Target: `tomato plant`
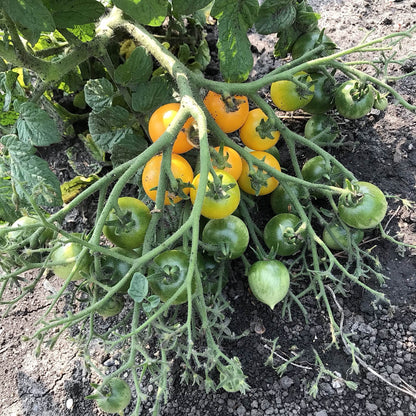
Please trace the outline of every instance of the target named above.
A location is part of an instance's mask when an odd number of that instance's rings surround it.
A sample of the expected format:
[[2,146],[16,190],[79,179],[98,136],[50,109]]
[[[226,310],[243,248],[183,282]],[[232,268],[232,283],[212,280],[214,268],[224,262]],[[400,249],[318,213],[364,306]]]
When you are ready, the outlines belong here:
[[385,217],[387,210],[387,203],[386,198],[381,190],[376,185],[362,181],[351,183],[347,183],[347,188],[348,192],[341,195],[338,204],[338,211],[340,219],[351,227],[359,229],[368,229],[376,227]]
[[242,126],[248,117],[249,109],[248,99],[244,96],[224,96],[210,90],[204,99],[204,104],[211,115],[223,132],[228,133],[236,131]]
[[306,229],[300,218],[294,214],[290,213],[281,213],[271,218],[264,227],[264,240],[268,248],[272,250],[278,255],[283,256],[288,256],[292,255],[301,249],[305,242],[306,236]]
[[[246,193],[254,195],[265,195],[271,193],[278,186],[279,182],[275,177],[271,176],[264,171],[259,169],[254,163],[252,169],[246,160],[243,160],[242,172],[238,181],[240,188]],[[267,164],[271,167],[279,171],[281,170],[280,165],[276,158],[266,151],[252,151],[251,155]]]
[[349,245],[349,241],[354,241],[357,245],[363,240],[364,236],[364,231],[360,229],[351,229],[342,225],[337,222],[330,222],[324,229],[322,236],[323,240],[328,247],[334,250],[344,250],[348,249]]
[[228,274],[221,273],[220,269],[219,262],[215,260],[212,256],[198,252],[197,257],[197,264],[199,272],[201,275],[201,280],[203,288],[204,293],[214,295],[223,290],[228,281]]
[[290,280],[288,269],[283,263],[277,260],[260,260],[252,264],[248,272],[248,280],[250,288],[254,296],[261,302],[266,304],[273,310],[277,303],[284,299],[289,290]]
[[[123,295],[117,293],[116,295],[109,298],[109,299],[105,300],[103,304],[97,308],[96,312],[104,318],[109,318],[117,315],[123,310],[125,303]],[[100,301],[105,295],[105,292],[99,290],[100,294],[96,301]]]
[[313,72],[308,75],[311,77],[314,88],[314,92],[312,100],[309,103],[302,107],[302,110],[312,114],[323,114],[330,110],[334,107],[335,103],[335,82],[331,79],[325,74],[318,72]]
[[[310,76],[305,71],[300,71],[293,76],[295,81],[289,80],[282,80],[274,82],[271,85],[270,92],[273,103],[281,110],[286,111],[294,111],[303,107],[309,103],[313,98],[314,91],[315,87]],[[296,83],[297,82],[304,84],[304,87]]]
[[[240,200],[240,189],[237,182],[231,174],[221,170],[215,170],[215,177],[210,173],[208,176],[208,181],[202,207],[201,214],[207,218],[214,219],[224,218],[233,213],[238,207]],[[193,187],[190,191],[191,203],[195,202],[200,179],[200,174],[197,174],[192,183]]]
[[232,215],[219,219],[212,219],[207,222],[203,229],[202,236],[202,241],[208,244],[206,251],[217,259],[235,259],[241,256],[247,248],[249,241],[249,233],[246,225],[240,218],[233,215]]
[[248,113],[248,116],[245,122],[239,131],[240,137],[245,146],[253,150],[267,150],[276,144],[280,137],[280,132],[275,129],[273,125],[263,111],[259,108],[255,108]]
[[357,119],[363,117],[369,113],[373,106],[374,102],[374,95],[369,85],[356,80],[347,80],[337,88],[335,94],[335,104],[338,111],[342,116],[348,119]]
[[[150,117],[148,126],[150,139],[154,142],[163,134],[174,119],[178,112],[180,107],[180,103],[169,103],[160,107],[152,113],[151,117]],[[193,130],[194,120],[190,117],[183,126],[181,131],[177,136],[173,144],[172,152],[182,154],[194,148],[193,141],[194,128]]]
[[[148,280],[153,293],[160,297],[163,302],[165,302],[171,298],[182,287],[186,280],[189,264],[189,256],[180,250],[167,250],[155,257],[148,271]],[[187,290],[185,285],[181,290],[176,298],[173,302],[173,304],[181,304],[187,302]],[[193,281],[192,289],[195,290],[195,284]]]
[[141,201],[132,197],[120,197],[117,202],[118,208],[111,211],[107,217],[106,224],[103,228],[104,235],[113,243],[119,247],[127,249],[134,249],[140,247],[143,243],[148,226],[151,218],[150,209]]
[[[36,228],[27,228],[27,226],[32,226],[37,225],[37,228],[43,228],[43,227],[39,219],[31,216],[23,216],[13,222],[12,227],[21,228],[17,230],[8,232],[7,236],[10,242],[19,242],[28,238],[32,236]],[[44,245],[47,241],[51,239],[53,235],[53,231],[49,229],[44,229],[40,234],[36,242],[35,241],[35,246],[40,246]]]
[[[194,177],[192,167],[186,159],[180,155],[172,153],[170,164],[170,168],[173,178],[177,181],[173,184],[175,189],[169,189],[165,193],[164,205],[177,203],[189,194],[190,186]],[[163,156],[161,155],[156,155],[149,160],[144,167],[142,174],[142,185],[144,190],[151,200],[156,201],[157,189],[159,183]],[[168,179],[168,187],[173,188],[172,187]]]
[[216,146],[211,153],[211,159],[214,169],[224,170],[226,172],[232,175],[237,181],[240,176],[242,171],[242,161],[240,156],[237,151],[230,147],[226,146]]

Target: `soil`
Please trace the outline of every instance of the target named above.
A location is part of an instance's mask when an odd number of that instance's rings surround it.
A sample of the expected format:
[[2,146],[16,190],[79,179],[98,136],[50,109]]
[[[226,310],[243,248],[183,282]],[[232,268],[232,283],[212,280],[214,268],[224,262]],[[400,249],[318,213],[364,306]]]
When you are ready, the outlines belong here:
[[[170,379],[169,399],[162,409],[161,415],[276,415],[327,416],[338,415],[407,416],[416,415],[416,399],[388,384],[416,390],[416,250],[403,248],[380,238],[374,233],[371,253],[379,257],[384,272],[389,278],[381,288],[391,303],[375,303],[368,293],[352,285],[348,295],[332,305],[337,321],[343,320],[343,328],[366,356],[367,366],[360,366],[359,375],[349,374],[351,358],[343,346],[327,348],[331,340],[326,313],[315,306],[315,300],[310,299],[308,322],[294,308],[291,320],[281,317],[278,307],[274,312],[254,300],[238,272],[234,272],[225,291],[235,312],[231,316],[231,329],[238,334],[249,329],[249,335],[232,342],[224,342],[223,347],[227,355],[239,357],[251,389],[246,395],[221,391],[208,394],[200,387],[182,385],[174,371]],[[94,403],[83,398],[92,392],[90,376],[68,332],[51,350],[44,348],[39,356],[35,355],[36,343],[22,341],[22,337],[31,334],[38,320],[51,303],[50,295],[59,288],[60,282],[50,275],[0,322],[0,416],[75,416],[102,415]],[[405,206],[400,199],[416,200],[416,115],[396,105],[390,105],[384,113],[374,110],[368,117],[355,121],[342,121],[342,136],[349,144],[332,152],[361,180],[373,182],[390,195],[388,215],[385,224],[390,235],[410,244],[416,244],[416,208]],[[371,38],[390,32],[405,30],[416,24],[416,4],[414,0],[391,1],[349,0],[314,0],[309,2],[321,15],[321,28],[343,49],[356,44],[371,31]],[[252,34],[255,65],[252,78],[259,77],[277,64],[272,55],[274,39]],[[274,367],[283,364],[292,354],[303,350],[305,354],[280,377],[272,367],[263,365],[271,353],[269,340],[278,339],[273,361]],[[334,378],[323,374],[316,399],[307,392],[320,372],[313,356],[316,350],[326,367],[342,378]],[[397,81],[393,85],[409,102],[415,104],[416,79],[414,75]],[[396,76],[416,70],[416,60],[412,59],[394,70]],[[416,52],[414,39],[403,43],[400,56]],[[93,347],[97,360],[106,361],[108,357],[98,344]],[[151,414],[151,401],[144,403],[143,415]],[[358,387],[355,391],[347,387],[344,380],[354,381]],[[79,212],[73,219],[81,224],[84,216]],[[147,392],[152,396],[153,386],[147,385]],[[63,301],[57,308],[61,312],[66,306]]]

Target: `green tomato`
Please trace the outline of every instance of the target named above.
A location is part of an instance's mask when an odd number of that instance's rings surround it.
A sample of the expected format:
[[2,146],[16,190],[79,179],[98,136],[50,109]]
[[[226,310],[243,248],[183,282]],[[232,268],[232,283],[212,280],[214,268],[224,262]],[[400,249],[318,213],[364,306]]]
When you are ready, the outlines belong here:
[[374,94],[369,86],[356,80],[348,80],[338,87],[335,93],[335,105],[339,113],[344,117],[348,119],[357,119],[363,117],[369,113],[373,106],[374,102]]
[[228,281],[227,275],[223,275],[221,280],[219,274],[220,269],[219,264],[213,257],[198,252],[197,257],[197,264],[201,277],[204,294],[215,294],[222,291]]
[[350,184],[349,188],[351,192],[343,194],[340,196],[338,204],[338,213],[341,220],[345,222],[348,226],[359,229],[368,229],[376,227],[384,218],[387,211],[387,201],[382,191],[376,185],[366,182],[360,181]]
[[112,378],[106,384],[104,388],[106,391],[103,393],[98,393],[99,396],[95,399],[99,408],[105,412],[112,413],[120,413],[127,407],[131,400],[131,391],[129,385],[123,380],[119,378]]
[[334,107],[334,96],[335,90],[333,81],[324,74],[317,72],[315,73],[310,73],[310,76],[314,85],[314,94],[312,99],[309,103],[302,107],[302,110],[311,114],[323,114],[325,113]]
[[[100,273],[98,277],[97,276],[98,280],[108,285],[109,286],[113,286],[119,282],[129,271],[132,265],[124,261],[111,256],[104,256],[100,261]],[[139,253],[135,251],[131,250],[123,249],[119,247],[114,247],[110,249],[110,250],[124,255],[128,257],[135,258],[139,257]],[[120,289],[119,292],[123,294],[126,294],[130,286],[131,279],[128,279],[125,283]]]
[[271,85],[270,92],[273,103],[282,111],[294,111],[303,107],[309,103],[312,100],[315,86],[312,82],[312,78],[305,71],[300,71],[293,76],[298,81],[303,83],[306,87],[304,89],[291,80],[280,80],[272,83]]
[[119,212],[113,210],[109,213],[106,224],[103,228],[104,235],[113,243],[117,246],[127,249],[134,249],[140,247],[143,243],[151,217],[150,209],[141,201],[135,198],[129,197],[120,197],[118,201]]
[[[272,210],[276,214],[287,213],[291,213],[296,214],[296,210],[291,199],[288,194],[284,187],[280,185],[272,192],[270,201]],[[307,201],[307,194],[304,188],[300,185],[293,183],[287,185],[294,194],[294,195],[299,201],[303,206]]]
[[[72,272],[75,266],[81,251],[82,251],[83,247],[82,245],[74,242],[66,242],[51,253],[51,263],[57,263],[51,267],[55,275],[65,280],[67,279]],[[90,254],[86,252],[72,276],[71,280],[78,280],[83,279],[89,275],[90,271],[90,266],[92,262],[92,258]]]
[[361,242],[364,236],[364,231],[359,229],[350,229],[346,228],[337,222],[332,222],[325,227],[323,233],[322,237],[324,242],[330,249],[337,250],[347,250],[349,246],[349,238],[357,244]]
[[[312,183],[322,184],[334,186],[338,186],[343,183],[344,177],[339,168],[335,166],[330,163],[327,164],[324,158],[320,155],[312,158],[307,161],[302,168],[301,172],[304,179],[305,180]],[[320,197],[324,196],[324,193],[318,190],[311,189],[310,191],[313,196]]]
[[324,34],[321,34],[321,31],[317,30],[313,30],[305,33],[299,36],[294,43],[292,47],[291,54],[293,59],[299,58],[308,52],[322,44],[325,45],[325,50],[316,56],[324,56],[333,53],[336,48],[336,46],[330,38]]
[[288,256],[292,255],[301,249],[305,242],[306,236],[306,229],[302,225],[301,219],[296,215],[289,213],[283,213],[275,216],[268,221],[264,229],[264,240],[268,248],[274,250],[278,256]]
[[[10,241],[17,243],[26,239],[33,235],[37,228],[24,228],[26,226],[36,225],[43,228],[43,226],[39,219],[29,216],[22,216],[13,223],[11,227],[18,227],[23,229],[20,230],[10,231],[7,236]],[[44,229],[40,235],[38,240],[36,246],[41,246],[45,244],[53,235],[53,231],[49,229]]]
[[230,215],[221,219],[211,219],[205,226],[202,233],[202,241],[207,244],[215,246],[214,247],[206,249],[209,254],[214,256],[215,260],[235,259],[241,256],[247,248],[249,241],[249,232],[243,220],[233,215]]
[[[185,282],[189,264],[189,256],[180,250],[168,250],[156,256],[152,264],[149,268],[148,278],[150,286],[154,294],[158,295],[163,302],[165,302],[173,296],[183,284]],[[181,304],[187,302],[187,290],[185,286],[180,292],[173,304]],[[193,280],[192,285],[192,291],[195,291],[195,283]]]
[[110,298],[102,305],[96,310],[97,313],[104,318],[112,317],[117,315],[121,312],[124,307],[124,298],[121,294],[117,294],[115,295]]
[[288,270],[284,264],[277,260],[259,260],[250,267],[248,274],[248,280],[250,288],[254,296],[261,302],[266,304],[273,310],[276,304],[282,300],[288,294],[290,283],[290,279]]
[[305,138],[309,139],[314,142],[322,144],[331,143],[335,141],[339,134],[339,128],[337,122],[331,116],[323,114],[315,114],[308,120],[305,126],[304,133]]

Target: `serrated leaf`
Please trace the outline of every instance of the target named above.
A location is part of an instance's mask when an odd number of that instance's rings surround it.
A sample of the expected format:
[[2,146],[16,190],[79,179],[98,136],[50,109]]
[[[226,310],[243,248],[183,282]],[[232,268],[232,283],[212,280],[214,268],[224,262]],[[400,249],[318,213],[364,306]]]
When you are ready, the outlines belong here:
[[105,8],[102,4],[95,0],[49,0],[49,7],[50,9],[57,28],[71,28],[77,25],[82,25],[96,21],[105,11]]
[[131,84],[137,84],[148,80],[152,74],[153,66],[152,58],[151,58],[143,47],[136,47],[126,61],[126,62],[118,66],[115,71],[115,81],[123,86],[127,86]]
[[261,34],[279,33],[287,29],[292,26],[296,19],[296,8],[294,0],[266,0],[260,8],[258,18],[255,24],[256,30]]
[[254,22],[257,15],[259,6],[257,0],[241,0],[232,2],[225,0],[216,0],[211,12],[213,16],[218,19],[218,40],[217,45],[220,64],[220,70],[224,78],[228,82],[242,82],[247,79],[253,65],[253,57],[251,51],[251,45],[247,36],[247,32]]
[[278,41],[275,46],[274,55],[279,58],[285,58],[290,51],[293,44],[300,35],[301,33],[296,28],[292,26],[281,32]]
[[134,134],[131,126],[130,115],[128,111],[120,106],[106,108],[98,112],[93,111],[90,115],[88,123],[90,132],[92,137],[95,142],[103,151],[111,153],[115,145],[123,140],[127,136]]
[[41,32],[52,32],[55,28],[55,24],[52,16],[50,12],[41,0],[2,0],[2,6],[9,16],[16,24],[25,36],[33,46],[39,38]]
[[86,103],[95,111],[98,112],[106,108],[111,107],[115,92],[113,86],[110,81],[105,78],[101,78],[97,79],[91,79],[86,83],[84,87],[85,99]]
[[48,114],[48,113],[32,102],[19,103],[18,100],[14,100],[14,109],[19,112],[19,117],[16,123],[17,132],[20,140],[26,143],[36,146],[47,146],[54,143],[58,143],[61,139],[56,123]]
[[172,2],[174,15],[178,16],[185,15],[189,15],[200,9],[204,8],[209,5],[212,1],[213,0],[173,0]]
[[1,138],[0,142],[8,149],[12,184],[20,198],[28,202],[26,195],[30,195],[34,199],[36,203],[42,206],[58,206],[62,205],[62,200],[59,180],[56,176],[50,169],[46,161],[35,155],[36,149],[32,146],[19,140],[16,135],[6,135]]
[[164,78],[159,77],[138,85],[132,95],[132,107],[134,111],[146,113],[158,106],[172,101],[172,97],[173,89],[171,84]]
[[146,277],[142,274],[138,272],[137,272],[133,274],[129,289],[128,288],[128,293],[133,300],[138,303],[141,303],[145,298],[148,292],[148,281]]
[[168,11],[168,0],[113,0],[114,5],[121,9],[139,23],[144,25],[155,26],[160,26],[166,18]]

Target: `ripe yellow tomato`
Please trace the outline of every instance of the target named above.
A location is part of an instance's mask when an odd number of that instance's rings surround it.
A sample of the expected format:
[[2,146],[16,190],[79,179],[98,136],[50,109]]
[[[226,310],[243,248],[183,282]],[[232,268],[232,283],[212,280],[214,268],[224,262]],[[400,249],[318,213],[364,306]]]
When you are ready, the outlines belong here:
[[[258,181],[250,176],[249,165],[246,160],[243,159],[243,167],[241,175],[238,181],[240,188],[245,192],[249,194],[256,195],[265,195],[271,193],[277,187],[279,183],[277,179],[271,176],[267,178],[262,178],[262,180]],[[250,153],[256,158],[262,161],[271,167],[281,171],[280,165],[276,158],[269,153],[264,151],[254,151]],[[258,172],[258,168],[254,163],[254,168],[255,172]],[[268,175],[265,171],[261,171],[266,175]]]
[[243,96],[237,96],[224,97],[220,94],[210,91],[209,91],[204,100],[204,103],[209,112],[223,132],[228,133],[236,131],[243,125],[247,118],[249,111],[249,106],[247,97]]
[[[166,130],[175,117],[180,107],[180,103],[168,103],[160,107],[151,115],[148,126],[150,139],[154,142],[159,139],[159,138]],[[191,116],[184,124],[173,145],[173,153],[181,154],[191,150],[194,146],[192,142],[192,137],[194,120]]]
[[[142,186],[147,195],[154,201],[156,200],[157,188],[159,181],[162,159],[162,155],[156,155],[147,162],[143,170],[142,177]],[[193,170],[187,160],[180,155],[172,153],[171,166],[171,170],[173,175],[176,179],[180,179],[184,183],[192,183],[193,179]],[[165,194],[164,204],[167,205],[171,203],[177,203],[182,200],[182,197],[173,192],[167,190]],[[181,190],[187,195],[189,194],[190,187],[186,187]]]
[[248,148],[255,150],[267,150],[276,144],[280,137],[280,132],[276,130],[271,126],[265,113],[259,108],[255,108],[249,112],[247,119],[240,129],[239,134],[242,141]]
[[220,153],[220,146],[218,146],[213,149],[217,153],[212,153],[211,159],[214,168],[223,170],[231,174],[237,181],[240,176],[242,171],[242,161],[240,156],[237,151],[232,148],[227,146],[223,146],[222,153]]

